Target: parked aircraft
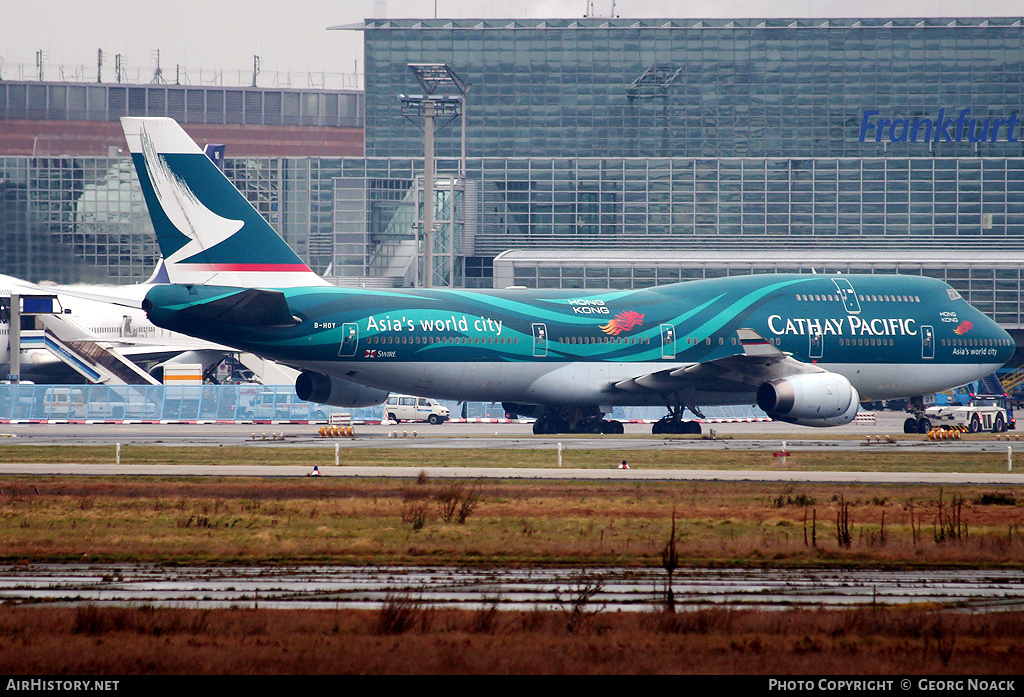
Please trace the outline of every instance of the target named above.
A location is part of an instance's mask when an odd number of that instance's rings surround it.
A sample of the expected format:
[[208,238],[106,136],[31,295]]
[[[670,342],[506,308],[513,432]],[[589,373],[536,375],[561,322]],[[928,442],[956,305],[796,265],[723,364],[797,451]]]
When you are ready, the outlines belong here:
[[622,423],[603,419],[617,405],[665,405],[669,413],[652,427],[654,432],[700,432],[700,424],[683,420],[684,407],[700,417],[703,406],[756,403],[774,419],[810,426],[835,426],[853,421],[861,401],[915,397],[965,384],[993,372],[1014,353],[1011,337],[946,283],[925,277],[894,275],[757,275],[712,279],[633,290],[553,290],[355,289],[328,286],[305,265],[172,119],[123,117],[122,124],[167,267],[170,284],[152,288],[143,305],[155,325],[262,355],[300,369],[295,388],[302,399],[340,406],[379,404],[392,391],[459,400],[501,401],[509,413],[536,417],[535,432],[622,432]]
[[[26,381],[50,384],[87,381],[111,384],[159,384],[162,365],[168,362],[202,363],[206,369],[216,366],[231,349],[160,328],[152,324],[141,307],[142,300],[153,284],[167,282],[162,263],[146,283],[117,286],[75,284],[71,285],[36,284],[10,276],[0,275],[0,293],[26,296],[50,294],[56,296],[59,314],[39,317],[40,331],[24,333],[21,341],[22,351],[20,377]],[[4,322],[0,327],[0,370],[5,376],[10,365],[9,326]],[[124,364],[124,359],[130,360],[137,368]]]

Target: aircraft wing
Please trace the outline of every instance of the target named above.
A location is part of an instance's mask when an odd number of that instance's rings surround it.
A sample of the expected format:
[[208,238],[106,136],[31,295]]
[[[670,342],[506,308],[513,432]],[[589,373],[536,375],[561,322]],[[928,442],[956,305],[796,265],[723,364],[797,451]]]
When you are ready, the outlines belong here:
[[[67,286],[41,285],[13,277],[0,275],[0,291],[4,291],[8,294],[14,293],[58,296],[64,296],[137,309],[141,308],[142,296],[146,290],[145,286],[110,286],[111,295],[104,292],[96,292],[91,286],[88,290]],[[143,290],[129,294],[127,289],[135,289],[139,287]],[[140,297],[130,297],[136,294]]]
[[704,362],[672,367],[616,382],[611,386],[615,390],[633,393],[701,392],[734,393],[750,392],[766,381],[799,374],[825,372],[817,366],[799,361],[781,351],[752,329],[742,328],[737,330],[737,336],[744,349],[744,353]]
[[[78,290],[72,287],[62,286],[56,293],[57,295],[98,302],[136,309],[141,309],[142,305],[142,298],[132,298],[121,296],[106,295],[90,292]],[[40,289],[46,292],[46,287],[41,285]],[[49,292],[53,293],[53,288]]]

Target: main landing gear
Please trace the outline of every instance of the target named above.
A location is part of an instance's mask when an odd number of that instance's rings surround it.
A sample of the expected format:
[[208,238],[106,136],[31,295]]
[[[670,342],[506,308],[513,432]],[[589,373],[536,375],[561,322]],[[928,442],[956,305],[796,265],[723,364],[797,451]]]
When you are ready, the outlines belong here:
[[924,405],[922,397],[914,397],[909,400],[906,410],[913,415],[904,420],[904,434],[928,434],[932,427],[930,420],[924,416]]
[[601,412],[582,412],[578,409],[566,408],[555,408],[547,411],[536,419],[533,426],[533,433],[537,435],[546,435],[564,433],[595,434],[624,434],[623,424],[616,420],[605,420]]
[[669,413],[664,417],[652,425],[652,434],[658,435],[663,434],[685,434],[698,435],[702,432],[700,423],[696,421],[682,419],[682,415],[684,411],[684,405],[677,405],[673,407],[669,407]]

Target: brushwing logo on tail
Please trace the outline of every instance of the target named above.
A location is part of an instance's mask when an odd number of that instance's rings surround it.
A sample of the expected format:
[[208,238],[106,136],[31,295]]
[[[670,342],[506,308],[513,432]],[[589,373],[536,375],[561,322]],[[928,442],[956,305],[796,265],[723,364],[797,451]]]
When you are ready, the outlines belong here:
[[[190,240],[165,260],[172,264],[184,261],[228,239],[244,226],[244,221],[225,218],[208,209],[183,180],[172,172],[166,161],[157,151],[144,127],[140,135],[146,169],[154,191],[164,213],[175,228]],[[203,230],[204,245],[197,232]]]
[[624,331],[628,331],[638,326],[642,326],[645,315],[634,311],[625,311],[618,314],[606,324],[600,325],[600,329],[605,333],[611,335],[617,335]]
[[974,326],[972,322],[965,320],[964,319],[957,327],[953,329],[954,333],[958,335],[963,335],[969,332],[972,327]]

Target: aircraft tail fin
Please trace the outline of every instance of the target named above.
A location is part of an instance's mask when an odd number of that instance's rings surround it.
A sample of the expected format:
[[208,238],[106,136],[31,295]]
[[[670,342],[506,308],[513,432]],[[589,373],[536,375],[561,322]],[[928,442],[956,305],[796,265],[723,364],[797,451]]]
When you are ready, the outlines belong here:
[[173,119],[160,117],[122,117],[122,125],[165,263],[168,278],[170,283],[253,287],[295,287],[327,284],[308,267],[224,175],[217,166]]

